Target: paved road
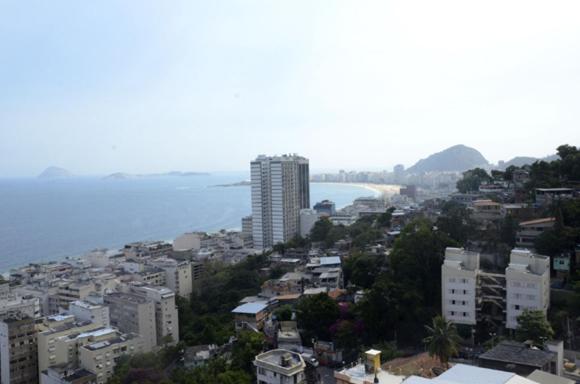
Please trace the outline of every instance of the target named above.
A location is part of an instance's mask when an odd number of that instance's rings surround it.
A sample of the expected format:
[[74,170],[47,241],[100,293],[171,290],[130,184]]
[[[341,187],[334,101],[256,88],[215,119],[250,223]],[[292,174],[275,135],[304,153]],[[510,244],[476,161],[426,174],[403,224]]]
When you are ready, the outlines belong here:
[[321,384],[336,384],[336,380],[334,378],[334,370],[330,368],[321,366],[320,365],[317,369],[318,374],[321,379]]

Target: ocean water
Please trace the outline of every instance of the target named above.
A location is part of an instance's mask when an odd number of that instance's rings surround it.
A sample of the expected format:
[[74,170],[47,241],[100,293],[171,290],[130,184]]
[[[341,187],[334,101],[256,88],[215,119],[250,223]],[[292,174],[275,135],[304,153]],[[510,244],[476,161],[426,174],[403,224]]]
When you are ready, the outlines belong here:
[[[214,185],[232,183],[248,179],[250,175],[243,173],[217,173],[212,175],[183,177],[173,176],[118,180],[104,180],[100,178],[78,178],[59,180],[17,179],[0,179],[0,272],[29,263],[55,260],[70,256],[77,256],[95,248],[118,248],[129,242],[144,240],[169,240],[187,231],[214,231],[241,227],[241,218],[251,213],[249,186],[219,187]],[[349,204],[357,197],[373,195],[373,192],[359,186],[311,183],[311,204],[326,198],[335,201],[337,208]]]

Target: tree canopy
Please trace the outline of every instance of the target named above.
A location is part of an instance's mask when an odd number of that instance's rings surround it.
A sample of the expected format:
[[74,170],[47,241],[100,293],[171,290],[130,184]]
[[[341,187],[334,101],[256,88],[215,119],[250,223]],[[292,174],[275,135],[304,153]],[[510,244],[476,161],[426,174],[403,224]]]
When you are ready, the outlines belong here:
[[518,326],[516,330],[516,338],[521,342],[531,340],[536,346],[543,346],[547,340],[551,340],[554,336],[554,332],[544,313],[538,310],[531,310],[525,309],[517,319],[518,321]]

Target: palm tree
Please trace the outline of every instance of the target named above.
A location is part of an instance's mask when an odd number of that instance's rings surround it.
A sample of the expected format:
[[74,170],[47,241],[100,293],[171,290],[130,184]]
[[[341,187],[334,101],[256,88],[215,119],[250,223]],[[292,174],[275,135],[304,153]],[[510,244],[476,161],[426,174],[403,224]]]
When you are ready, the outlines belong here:
[[427,348],[430,356],[437,356],[441,363],[446,367],[448,367],[448,362],[451,357],[457,354],[458,350],[458,346],[460,339],[455,326],[452,322],[448,321],[442,316],[436,316],[432,322],[432,326],[425,325],[425,327],[429,335],[423,341],[427,344]]

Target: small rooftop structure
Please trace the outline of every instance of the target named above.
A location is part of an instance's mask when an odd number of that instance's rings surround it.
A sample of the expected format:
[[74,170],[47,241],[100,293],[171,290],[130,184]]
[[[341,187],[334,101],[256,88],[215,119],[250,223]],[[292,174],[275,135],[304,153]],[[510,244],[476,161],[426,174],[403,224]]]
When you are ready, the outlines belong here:
[[243,304],[237,307],[233,310],[232,309],[232,313],[243,314],[256,314],[265,310],[268,306],[267,302],[252,302]]
[[263,353],[255,357],[254,365],[260,368],[264,368],[270,371],[276,372],[286,377],[292,376],[303,370],[306,366],[304,361],[300,354],[282,349],[275,349]]

